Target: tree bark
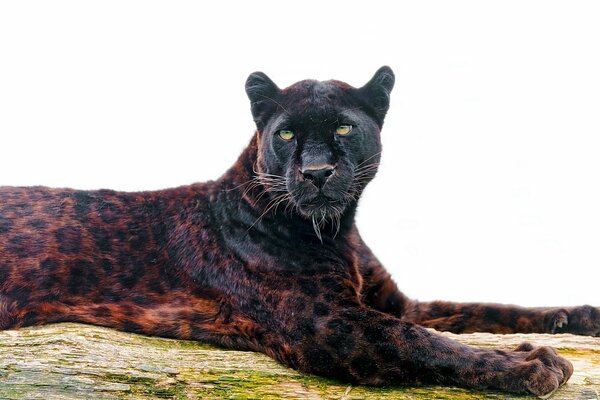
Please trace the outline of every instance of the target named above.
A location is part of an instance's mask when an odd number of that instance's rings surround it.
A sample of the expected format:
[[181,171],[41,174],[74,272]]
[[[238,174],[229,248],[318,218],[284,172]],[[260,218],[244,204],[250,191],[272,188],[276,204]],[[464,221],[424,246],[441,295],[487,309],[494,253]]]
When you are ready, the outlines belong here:
[[[449,387],[398,387],[378,388],[350,385],[318,377],[305,375],[284,367],[262,354],[219,349],[196,342],[173,340],[129,334],[99,327],[68,323],[16,330],[0,331],[0,399],[154,399],[158,398],[177,399],[267,399],[288,398],[311,399],[400,399],[498,399],[525,398],[498,392],[473,391]],[[556,399],[598,399],[600,394],[600,338],[565,335],[496,335],[484,333],[457,335],[444,333],[444,335],[473,346],[495,348],[513,348],[523,341],[556,347],[560,353],[573,362],[575,371],[570,381],[552,396]]]

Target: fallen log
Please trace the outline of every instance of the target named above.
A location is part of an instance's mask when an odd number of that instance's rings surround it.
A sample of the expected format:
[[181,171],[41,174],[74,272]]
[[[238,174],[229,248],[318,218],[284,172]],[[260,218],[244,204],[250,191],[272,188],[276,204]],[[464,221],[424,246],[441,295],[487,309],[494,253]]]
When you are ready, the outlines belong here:
[[[302,374],[284,367],[262,354],[219,349],[196,342],[165,339],[125,333],[99,327],[67,323],[17,330],[0,331],[0,399],[172,399],[267,399],[288,398],[311,399],[447,399],[495,399],[528,398],[490,391],[486,392],[436,386],[376,388],[350,385],[318,377]],[[533,343],[554,346],[574,364],[575,372],[569,382],[552,396],[556,399],[598,399],[600,391],[600,338],[594,338],[569,335],[496,335],[484,333],[457,335],[443,333],[454,339],[473,346],[493,348],[511,348],[525,340]]]

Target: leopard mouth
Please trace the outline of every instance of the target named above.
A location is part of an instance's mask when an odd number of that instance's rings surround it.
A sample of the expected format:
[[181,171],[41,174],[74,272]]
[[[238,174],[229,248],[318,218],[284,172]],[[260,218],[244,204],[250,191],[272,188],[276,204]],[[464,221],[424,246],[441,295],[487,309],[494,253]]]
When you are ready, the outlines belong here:
[[320,216],[331,217],[342,212],[347,205],[339,199],[334,198],[321,194],[307,200],[301,200],[297,202],[298,209],[305,217],[312,217],[315,215]]

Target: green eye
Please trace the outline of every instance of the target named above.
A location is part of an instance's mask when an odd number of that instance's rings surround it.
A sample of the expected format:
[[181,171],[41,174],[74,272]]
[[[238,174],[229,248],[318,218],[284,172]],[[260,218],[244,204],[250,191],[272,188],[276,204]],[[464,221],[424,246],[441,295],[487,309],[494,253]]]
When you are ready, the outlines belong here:
[[292,131],[288,130],[280,130],[278,134],[284,140],[290,140],[294,137],[294,133]]
[[336,134],[342,136],[348,135],[352,130],[352,126],[350,125],[342,125],[336,128]]

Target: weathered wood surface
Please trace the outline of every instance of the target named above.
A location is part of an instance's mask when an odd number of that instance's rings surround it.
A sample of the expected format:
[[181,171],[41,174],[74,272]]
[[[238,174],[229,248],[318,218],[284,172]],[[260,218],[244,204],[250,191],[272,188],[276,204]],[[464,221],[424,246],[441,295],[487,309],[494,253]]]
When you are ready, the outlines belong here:
[[[282,366],[262,354],[216,349],[199,343],[146,337],[97,327],[75,324],[60,324],[41,327],[0,332],[0,399],[154,399],[158,398],[181,399],[209,399],[224,398],[247,399],[301,398],[312,399],[457,399],[489,399],[526,398],[495,392],[479,392],[444,387],[374,388],[354,386],[312,376],[303,375]],[[575,365],[575,372],[569,383],[552,395],[556,399],[600,399],[600,338],[579,337],[568,335],[503,335],[481,334],[457,335],[445,334],[464,343],[482,347],[513,347],[525,340],[535,343],[554,346]]]

